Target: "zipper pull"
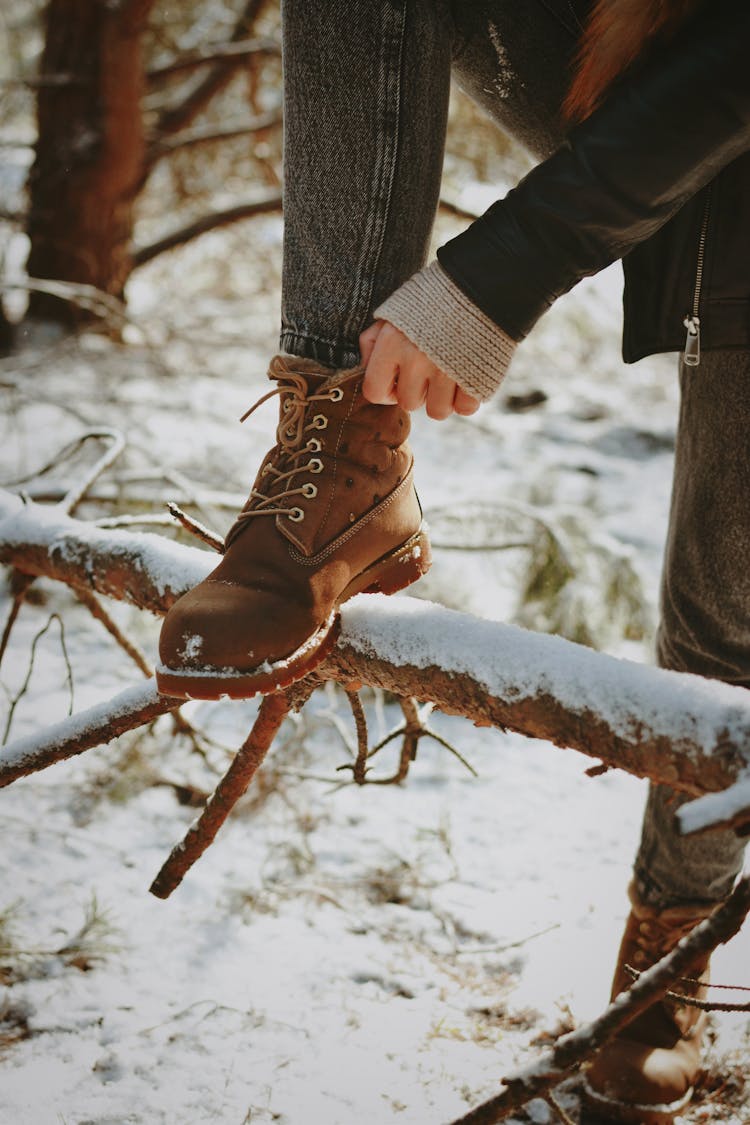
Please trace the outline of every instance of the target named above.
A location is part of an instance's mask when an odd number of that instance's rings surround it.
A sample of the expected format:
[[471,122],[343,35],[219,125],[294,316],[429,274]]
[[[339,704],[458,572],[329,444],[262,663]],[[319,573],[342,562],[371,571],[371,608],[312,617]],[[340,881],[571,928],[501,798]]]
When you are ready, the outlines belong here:
[[683,357],[685,365],[693,367],[699,365],[700,361],[700,320],[698,316],[695,315],[691,316],[686,316],[683,322],[687,329],[687,333]]

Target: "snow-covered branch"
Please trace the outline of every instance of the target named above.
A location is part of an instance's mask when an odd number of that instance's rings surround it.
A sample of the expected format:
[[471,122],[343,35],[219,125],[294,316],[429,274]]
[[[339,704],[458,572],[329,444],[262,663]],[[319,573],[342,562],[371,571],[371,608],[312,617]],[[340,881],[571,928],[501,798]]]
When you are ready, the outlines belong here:
[[[734,826],[750,821],[750,806],[737,807],[737,788],[728,814],[720,792],[740,782],[750,767],[750,698],[745,690],[696,677],[668,672],[609,657],[562,639],[471,617],[416,599],[362,595],[343,608],[340,642],[316,674],[348,683],[355,681],[433,702],[441,709],[478,723],[512,730],[578,750],[611,765],[697,795],[716,794],[710,817],[701,817],[700,828],[731,816]],[[22,503],[19,498],[0,491],[0,561],[26,573],[43,575],[127,601],[159,615],[215,565],[215,555],[156,535],[101,529],[68,517],[58,509]]]

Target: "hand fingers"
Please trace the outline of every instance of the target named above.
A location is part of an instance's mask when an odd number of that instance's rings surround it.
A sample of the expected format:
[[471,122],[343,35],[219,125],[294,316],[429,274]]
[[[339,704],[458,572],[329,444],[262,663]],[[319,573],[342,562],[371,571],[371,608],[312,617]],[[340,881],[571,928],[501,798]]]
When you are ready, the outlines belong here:
[[481,404],[479,400],[459,387],[457,387],[453,406],[455,413],[465,416],[474,414],[479,408]]
[[360,335],[360,345],[363,362],[366,368],[363,384],[363,396],[373,403],[385,405],[397,404],[407,411],[415,411],[425,404],[428,416],[434,419],[445,419],[453,412],[465,415],[473,414],[480,405],[477,399],[457,386],[456,382],[442,371],[394,326],[385,321],[377,321]]
[[455,381],[443,372],[436,369],[430,378],[426,398],[426,412],[431,419],[442,420],[448,418],[455,408],[454,404],[456,395],[458,391]]
[[397,401],[394,386],[399,369],[391,331],[388,330],[389,326],[383,323],[372,345],[366,367],[362,390],[364,397],[373,404],[394,405]]
[[381,320],[376,321],[360,334],[359,339],[359,345],[362,366],[366,367],[370,359],[378,337],[386,321]]

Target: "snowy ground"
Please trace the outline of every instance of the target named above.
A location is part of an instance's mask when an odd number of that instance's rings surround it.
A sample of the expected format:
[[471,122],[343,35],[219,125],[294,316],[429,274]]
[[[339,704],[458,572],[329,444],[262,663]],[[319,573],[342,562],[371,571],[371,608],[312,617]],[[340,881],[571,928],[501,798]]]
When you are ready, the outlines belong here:
[[[284,735],[265,773],[174,896],[166,904],[147,895],[148,884],[196,812],[185,803],[226,761],[226,752],[209,745],[205,760],[162,719],[153,731],[62,764],[0,793],[5,861],[0,903],[0,1125],[181,1125],[280,1122],[284,1125],[443,1125],[495,1091],[499,1078],[535,1056],[551,1035],[596,1015],[603,1007],[626,906],[626,889],[645,785],[622,773],[587,779],[588,758],[437,715],[432,722],[478,770],[478,780],[437,744],[423,744],[406,786],[358,790],[341,786],[335,768],[349,757],[337,728],[350,723],[344,698],[332,691],[318,695]],[[433,573],[411,592],[480,614],[587,631],[608,650],[648,660],[668,499],[677,392],[671,356],[624,368],[619,359],[619,270],[614,268],[560,302],[520,350],[502,396],[472,419],[438,424],[415,418],[414,440],[420,493],[438,545]],[[276,330],[280,224],[274,219],[205,239],[145,271],[132,285],[129,344],[120,348],[89,336],[74,344],[40,344],[1,366],[8,404],[1,451],[3,481],[31,472],[88,425],[119,427],[129,440],[126,454],[96,487],[103,498],[80,514],[145,510],[164,498],[199,499],[202,518],[224,531],[232,512],[216,506],[216,492],[242,497],[273,428],[271,405],[240,426],[235,421],[260,393]],[[39,582],[15,629],[1,679],[10,701],[25,683],[33,639],[54,612],[62,618],[77,710],[136,681],[139,674],[67,591]],[[581,573],[555,604],[518,608],[530,551],[457,549],[496,546],[518,528],[529,537],[528,504],[565,542]],[[740,1015],[716,1018],[708,1082],[685,1122],[750,1122],[736,1089],[750,1053],[750,1023]],[[67,713],[70,691],[57,618],[37,644],[33,673],[13,713],[12,735],[29,733]],[[251,723],[254,704],[223,704],[186,709],[193,723],[227,747],[237,747]],[[715,980],[747,984],[747,927],[716,959]],[[154,656],[158,624],[118,605],[116,619]],[[388,729],[400,716],[392,703],[370,700],[373,729]],[[516,1121],[551,1121],[547,1105],[535,1101]],[[607,602],[603,590],[614,572],[621,576],[619,600]],[[97,920],[80,941],[71,941],[89,915]],[[574,1118],[578,1109],[573,1084],[564,1101]],[[60,469],[44,478],[45,486],[64,480]]]

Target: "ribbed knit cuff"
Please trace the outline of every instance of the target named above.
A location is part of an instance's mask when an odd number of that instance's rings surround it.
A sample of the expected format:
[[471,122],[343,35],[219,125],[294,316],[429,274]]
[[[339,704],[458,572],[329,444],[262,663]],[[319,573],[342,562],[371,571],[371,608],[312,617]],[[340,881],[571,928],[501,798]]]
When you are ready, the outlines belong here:
[[375,310],[375,317],[387,320],[402,332],[443,371],[457,382],[461,388],[482,401],[488,400],[498,388],[510,364],[516,345],[512,339],[466,296],[439,264],[435,261],[409,279]]

